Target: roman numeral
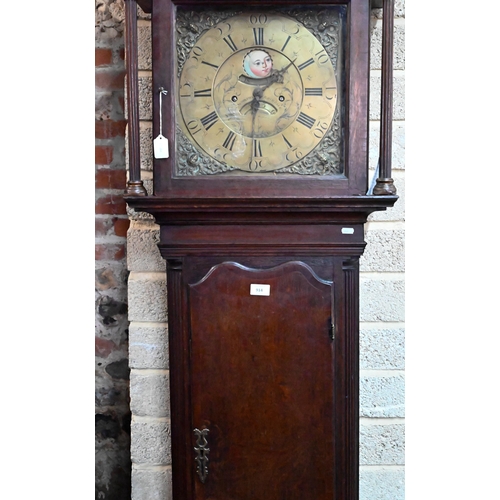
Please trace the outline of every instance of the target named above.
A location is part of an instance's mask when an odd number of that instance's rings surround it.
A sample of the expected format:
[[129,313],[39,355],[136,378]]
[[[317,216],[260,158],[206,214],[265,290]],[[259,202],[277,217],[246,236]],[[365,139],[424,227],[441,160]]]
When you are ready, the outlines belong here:
[[297,121],[305,126],[310,129],[311,129],[315,122],[315,119],[302,112],[301,112],[297,118]]
[[298,67],[299,70],[303,70],[304,69],[310,65],[314,63],[314,59],[312,58],[310,58],[310,59],[306,61],[300,65]]
[[223,38],[226,43],[233,52],[237,50],[237,48],[233,40],[232,41],[231,35],[226,36],[228,37]]
[[211,88],[197,91],[194,92],[194,97],[211,97]]
[[200,120],[205,129],[208,130],[218,121],[218,117],[215,111],[213,111],[213,112],[207,115]]
[[282,135],[283,139],[289,148],[292,148],[293,147],[291,143],[288,141],[284,135],[283,133]]
[[281,49],[282,53],[284,50],[291,38],[291,36],[288,36],[287,40],[286,41]]
[[253,28],[254,37],[255,45],[263,45],[264,41],[264,28]]
[[223,147],[231,151],[233,147],[235,142],[236,136],[234,132],[230,131],[228,135],[223,144]]
[[321,88],[305,88],[305,96],[322,96],[323,94],[323,89]]
[[253,156],[256,157],[262,157],[262,154],[260,141],[256,140],[253,140]]
[[202,61],[202,64],[204,64],[212,67],[216,69],[220,68],[219,67],[219,66],[213,64],[206,61]]

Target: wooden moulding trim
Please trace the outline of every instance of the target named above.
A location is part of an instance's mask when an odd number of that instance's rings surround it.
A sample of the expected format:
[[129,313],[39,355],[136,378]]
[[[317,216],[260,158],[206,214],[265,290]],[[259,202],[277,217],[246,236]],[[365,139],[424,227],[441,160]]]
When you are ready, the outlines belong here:
[[[194,498],[194,493],[182,490],[177,491],[177,486],[185,484],[183,471],[193,471],[186,460],[191,457],[189,444],[185,438],[189,435],[191,430],[190,421],[190,414],[191,410],[189,400],[186,395],[189,394],[189,374],[188,357],[184,354],[189,351],[189,335],[187,331],[188,326],[185,320],[187,316],[186,305],[187,300],[185,287],[183,286],[182,277],[183,264],[182,260],[170,260],[167,264],[168,303],[169,345],[170,354],[169,359],[171,373],[175,373],[176,377],[170,377],[170,392],[172,413],[171,418],[171,432],[172,448],[181,451],[176,454],[175,465],[172,470],[172,483],[174,499]],[[186,482],[192,485],[193,481]]]
[[[152,0],[138,0],[137,2],[138,4],[145,13],[150,14],[152,11]],[[371,0],[371,8],[374,9],[379,9],[383,7],[383,0]]]
[[[274,256],[278,254],[290,256],[301,256],[305,253],[312,257],[333,256],[342,256],[347,254],[355,256],[361,256],[365,248],[366,244],[340,246],[337,244],[333,244],[320,246],[306,245],[299,246],[287,245],[264,245],[256,246],[242,245],[241,248],[231,243],[231,257],[244,257],[249,255],[256,256]],[[212,256],[217,257],[227,252],[228,244],[215,246],[201,245],[196,247],[179,244],[180,245],[164,245],[160,244],[159,247],[161,255],[164,259],[179,258],[187,256]]]
[[263,223],[274,223],[279,222],[295,224],[302,220],[308,223],[329,223],[347,221],[365,222],[367,216],[374,211],[382,211],[394,205],[398,198],[397,196],[365,196],[343,197],[327,199],[316,198],[306,199],[295,198],[283,199],[245,199],[241,198],[223,199],[213,199],[173,198],[149,196],[147,197],[125,197],[125,201],[134,209],[152,214],[156,219],[157,223],[172,225],[183,223],[229,223],[234,220],[240,223],[252,223],[256,221]]

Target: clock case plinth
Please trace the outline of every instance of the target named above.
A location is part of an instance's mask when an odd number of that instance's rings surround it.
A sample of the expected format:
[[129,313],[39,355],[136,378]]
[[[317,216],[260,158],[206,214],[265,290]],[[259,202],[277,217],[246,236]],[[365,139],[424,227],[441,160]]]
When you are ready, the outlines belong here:
[[[342,2],[349,7],[348,44],[346,62],[345,179],[297,177],[274,182],[258,177],[177,179],[173,173],[173,158],[154,161],[154,194],[148,197],[140,179],[137,67],[136,44],[136,2],[127,0],[127,43],[130,181],[125,198],[131,208],[152,214],[160,228],[159,250],[167,262],[173,497],[177,500],[200,500],[219,495],[211,490],[224,463],[224,452],[218,457],[217,444],[212,441],[208,473],[204,483],[196,467],[194,449],[198,444],[192,430],[203,431],[203,423],[196,421],[198,391],[197,380],[202,379],[208,384],[218,379],[209,373],[200,374],[190,350],[201,334],[193,330],[198,315],[211,315],[211,309],[193,310],[194,288],[212,275],[214,269],[232,270],[235,266],[260,277],[265,273],[280,275],[284,269],[309,269],[315,280],[331,284],[332,323],[328,331],[332,359],[331,368],[316,375],[333,382],[330,420],[323,424],[330,428],[325,437],[335,443],[330,452],[331,477],[320,479],[328,483],[326,496],[297,496],[302,500],[358,500],[359,475],[359,260],[365,248],[364,225],[371,213],[392,207],[397,200],[390,170],[390,143],[392,110],[384,109],[384,137],[381,141],[380,184],[373,195],[368,195],[369,12],[371,8],[380,7],[383,1],[353,0]],[[174,5],[189,5],[195,10],[205,3],[200,1],[140,0],[139,4],[147,13],[152,11],[153,35],[153,89],[173,84]],[[175,113],[163,111],[163,126],[174,150]],[[392,104],[392,77],[386,59],[383,107]],[[211,5],[256,7],[263,3],[250,0],[231,2],[214,1]],[[296,498],[289,490],[269,490],[267,499]],[[234,444],[239,450],[252,446],[252,437],[261,430],[248,428],[248,442]],[[160,131],[156,101],[154,101],[153,137]],[[241,372],[237,378],[243,386],[253,383],[249,373]],[[261,477],[258,469],[249,468],[245,473],[251,478]],[[271,421],[268,429],[275,435],[280,432],[279,424]],[[276,6],[297,5],[287,1],[275,1]],[[175,99],[170,95],[169,108],[175,110]],[[244,349],[229,353],[236,358],[244,353]],[[241,498],[253,498],[250,492],[241,492]],[[384,6],[393,7],[392,0],[383,0]],[[232,470],[233,464],[226,464],[224,470]],[[283,451],[284,459],[293,459]],[[279,322],[270,326],[278,330]],[[319,5],[336,2],[314,2]]]

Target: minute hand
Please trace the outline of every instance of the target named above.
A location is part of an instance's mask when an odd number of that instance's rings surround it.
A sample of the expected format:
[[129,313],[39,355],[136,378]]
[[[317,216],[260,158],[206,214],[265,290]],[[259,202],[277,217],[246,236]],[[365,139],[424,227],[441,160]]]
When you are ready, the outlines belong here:
[[273,78],[273,82],[271,83],[283,83],[283,76],[291,65],[294,64],[294,63],[296,59],[292,61],[286,66],[280,70],[277,71],[271,75],[271,78]]
[[[282,69],[275,72],[268,77],[264,79],[258,80],[259,86],[254,89],[253,94],[253,98],[251,102],[252,121],[251,130],[251,137],[255,137],[255,119],[257,112],[260,108],[260,101],[263,96],[264,91],[269,87],[275,83],[283,83],[283,76],[288,69],[295,61],[295,59]],[[252,159],[253,157],[253,151],[252,153]],[[242,79],[242,76],[239,77]]]

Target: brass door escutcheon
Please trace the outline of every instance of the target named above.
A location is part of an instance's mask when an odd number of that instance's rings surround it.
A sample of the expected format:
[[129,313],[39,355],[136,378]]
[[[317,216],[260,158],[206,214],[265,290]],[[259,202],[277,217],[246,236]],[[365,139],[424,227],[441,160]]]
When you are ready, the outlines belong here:
[[208,462],[209,460],[208,455],[210,450],[208,447],[208,442],[206,438],[209,432],[209,429],[204,429],[200,430],[195,427],[194,432],[197,438],[196,445],[194,448],[196,454],[195,458],[197,465],[196,471],[202,483],[205,483],[206,479],[208,475]]

